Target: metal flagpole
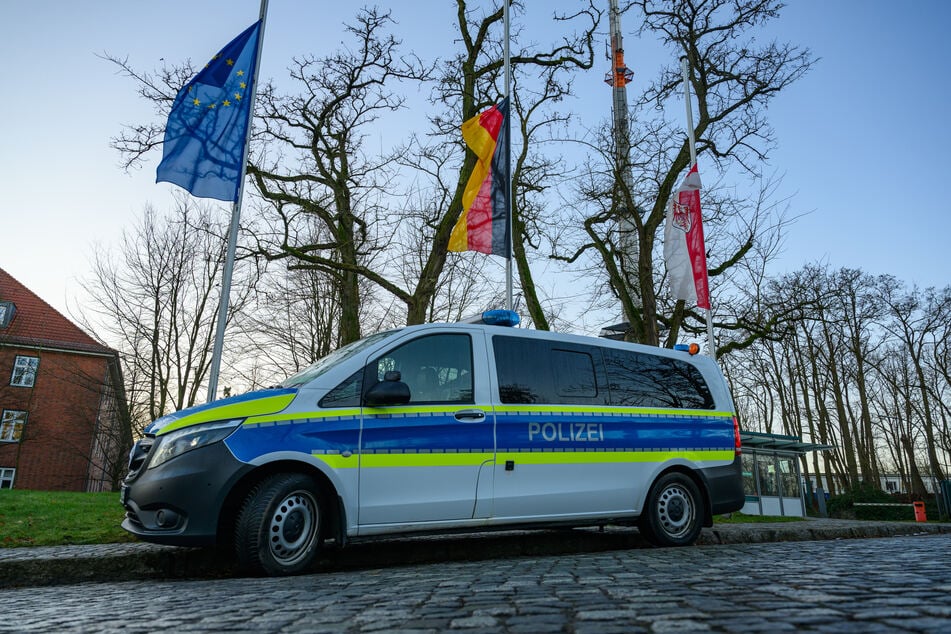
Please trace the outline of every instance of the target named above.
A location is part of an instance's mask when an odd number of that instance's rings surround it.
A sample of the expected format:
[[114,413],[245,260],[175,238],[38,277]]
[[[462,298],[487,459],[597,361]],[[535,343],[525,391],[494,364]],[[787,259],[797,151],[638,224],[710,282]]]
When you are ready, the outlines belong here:
[[213,402],[216,397],[223,345],[223,341],[230,301],[230,293],[236,249],[237,236],[244,190],[244,186],[251,134],[251,127],[258,83],[261,52],[263,46],[268,0],[261,0],[259,19],[261,23],[258,38],[249,109],[249,118],[241,161],[238,195],[233,207],[228,239],[226,259],[222,275],[221,291],[209,379],[207,402]]
[[[688,137],[690,156],[690,167],[693,167],[697,161],[695,143],[695,135],[692,111],[692,102],[689,79],[689,69],[687,57],[682,57],[681,62],[684,88],[686,112]],[[712,316],[712,300],[711,307],[706,309],[706,316],[709,354],[712,358],[716,359],[716,348]]]
[[511,95],[510,40],[510,0],[503,0],[504,48],[505,95],[509,100],[508,114],[505,119],[506,131],[506,158],[507,172],[506,176],[507,198],[508,253],[506,263],[506,310],[513,310],[513,249],[514,233],[513,210],[513,187],[511,173],[511,121],[515,108]]

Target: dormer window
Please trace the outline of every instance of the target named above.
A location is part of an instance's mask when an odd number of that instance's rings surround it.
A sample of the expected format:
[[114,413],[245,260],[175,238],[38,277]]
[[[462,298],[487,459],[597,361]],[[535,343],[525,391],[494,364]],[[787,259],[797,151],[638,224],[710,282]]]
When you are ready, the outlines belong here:
[[11,323],[15,313],[16,308],[13,302],[5,301],[0,301],[0,329],[7,328]]

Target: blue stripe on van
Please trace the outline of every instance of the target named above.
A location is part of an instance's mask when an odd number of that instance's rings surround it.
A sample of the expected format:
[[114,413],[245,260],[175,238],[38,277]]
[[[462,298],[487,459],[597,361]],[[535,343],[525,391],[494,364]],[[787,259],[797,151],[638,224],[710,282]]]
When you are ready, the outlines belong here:
[[[534,412],[498,412],[496,426],[489,421],[478,423],[460,423],[451,416],[423,413],[377,416],[367,416],[363,433],[364,453],[492,452],[496,447],[505,452],[536,451],[587,451],[732,450],[734,446],[733,418],[700,414],[664,415],[649,413],[571,413],[562,415]],[[225,441],[239,460],[248,461],[262,454],[279,451],[295,451],[307,454],[351,452],[355,454],[359,452],[360,433],[358,416],[295,419],[246,426]]]

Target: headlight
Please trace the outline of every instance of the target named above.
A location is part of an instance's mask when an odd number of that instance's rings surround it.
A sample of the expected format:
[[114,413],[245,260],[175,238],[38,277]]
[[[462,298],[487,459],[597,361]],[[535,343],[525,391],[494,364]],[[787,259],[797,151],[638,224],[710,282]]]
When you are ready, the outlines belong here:
[[177,456],[192,450],[218,442],[226,438],[236,429],[240,426],[244,419],[230,420],[196,425],[181,429],[159,437],[157,441],[158,447],[153,450],[154,454],[149,464],[149,468],[158,466]]

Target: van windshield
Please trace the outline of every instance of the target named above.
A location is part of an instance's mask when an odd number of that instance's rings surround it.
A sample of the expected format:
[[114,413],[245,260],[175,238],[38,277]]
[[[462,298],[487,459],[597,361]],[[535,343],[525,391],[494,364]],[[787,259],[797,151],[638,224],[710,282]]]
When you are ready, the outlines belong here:
[[299,387],[309,382],[323,374],[339,363],[344,361],[384,338],[399,330],[391,330],[374,334],[346,345],[323,357],[310,366],[286,379],[281,383],[281,387]]

